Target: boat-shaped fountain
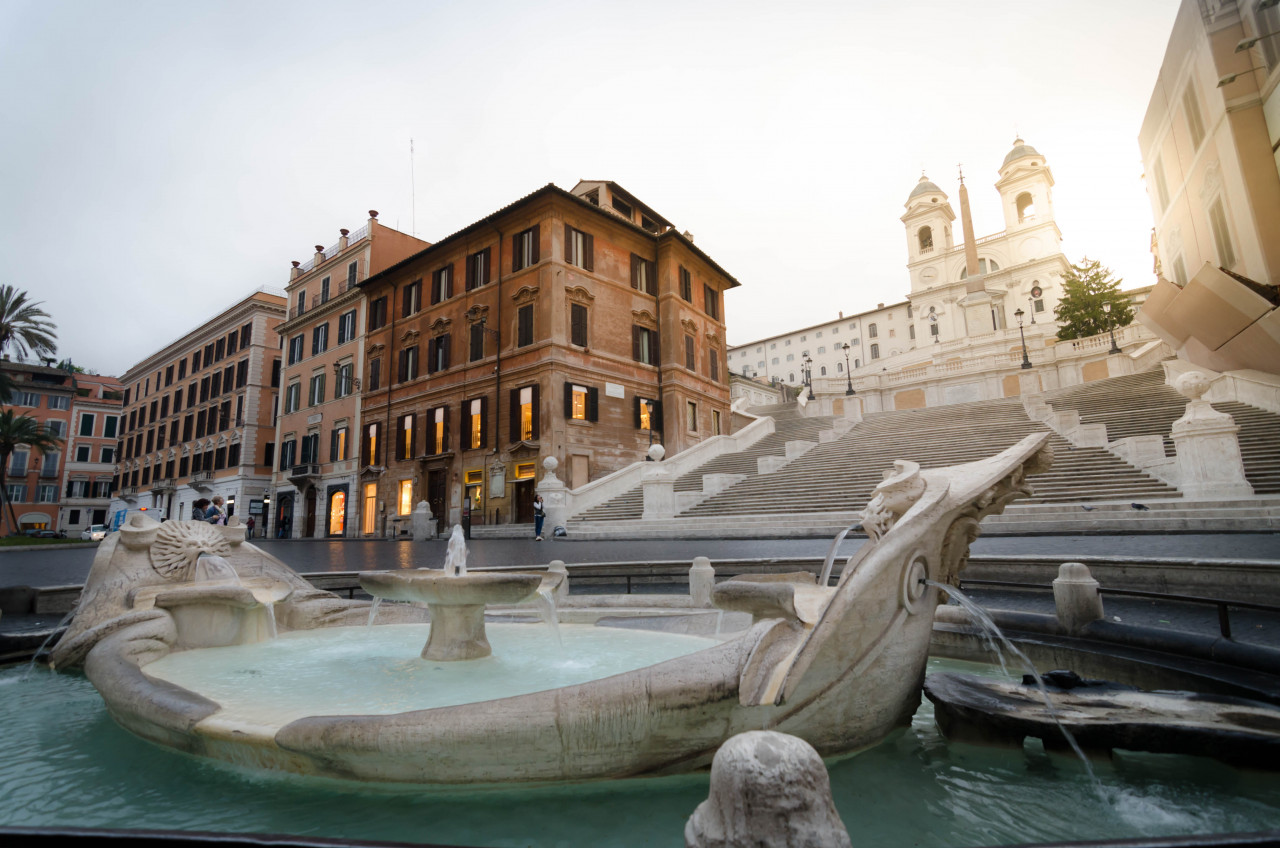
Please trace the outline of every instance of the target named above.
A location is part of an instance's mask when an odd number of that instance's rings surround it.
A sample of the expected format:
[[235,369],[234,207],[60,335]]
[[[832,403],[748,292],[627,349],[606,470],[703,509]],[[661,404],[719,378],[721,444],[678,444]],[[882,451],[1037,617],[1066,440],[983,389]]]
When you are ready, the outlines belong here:
[[[458,784],[584,780],[682,772],[705,768],[724,739],[746,730],[775,729],[801,737],[825,756],[867,748],[907,721],[919,703],[938,590],[924,583],[957,581],[982,518],[1029,491],[1024,478],[1049,464],[1046,434],[1037,434],[984,461],[929,471],[900,460],[878,488],[861,521],[872,541],[846,563],[836,586],[817,585],[811,575],[731,580],[715,587],[716,605],[753,614],[753,625],[726,641],[690,637],[657,653],[669,658],[594,670],[589,679],[528,685],[524,690],[419,708],[390,706],[375,687],[348,681],[342,688],[355,690],[348,705],[300,711],[270,702],[230,708],[218,688],[175,672],[172,666],[200,667],[229,651],[272,648],[259,621],[274,621],[280,645],[317,647],[301,651],[304,666],[323,667],[372,631],[420,633],[428,648],[404,650],[378,672],[386,676],[441,672],[457,680],[509,675],[500,643],[489,657],[482,604],[517,602],[543,585],[541,573],[500,580],[493,575],[406,571],[364,575],[364,586],[379,597],[425,602],[431,613],[414,604],[384,604],[375,627],[366,629],[370,605],[315,590],[286,566],[245,541],[243,528],[171,521],[161,525],[139,515],[101,545],[75,619],[51,656],[57,668],[81,665],[118,723],[141,737],[194,754],[283,771],[365,781]],[[202,554],[218,555],[236,577],[197,573]],[[660,642],[671,635],[616,629],[612,635],[635,643]],[[229,667],[246,682],[265,673],[237,658]],[[271,672],[277,690],[294,688],[286,672]]]

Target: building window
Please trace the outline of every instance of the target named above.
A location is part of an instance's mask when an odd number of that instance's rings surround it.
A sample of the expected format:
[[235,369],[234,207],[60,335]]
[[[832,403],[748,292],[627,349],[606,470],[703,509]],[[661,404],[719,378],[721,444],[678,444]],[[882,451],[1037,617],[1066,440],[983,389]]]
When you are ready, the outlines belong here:
[[352,383],[353,373],[353,365],[349,360],[338,365],[336,373],[334,395],[335,399],[344,397],[352,393],[353,387]]
[[588,346],[588,326],[587,321],[588,315],[587,306],[573,302],[570,306],[570,343],[583,348]]
[[87,445],[81,445],[76,447],[76,463],[87,463],[91,461],[91,446]]
[[[92,436],[95,422],[95,415],[91,413],[82,413],[80,419],[80,424],[78,434],[80,436]],[[53,400],[52,396],[50,399]]]
[[367,424],[361,449],[361,464],[367,466],[373,466],[379,464],[381,447],[380,439],[381,433],[381,421]]
[[565,260],[567,264],[573,265],[588,271],[593,271],[593,236],[565,224]]
[[325,394],[325,374],[322,372],[312,375],[309,386],[309,406],[315,406],[323,403]]
[[515,234],[512,238],[512,271],[515,272],[539,263],[539,225]]
[[717,350],[712,349],[709,351],[710,379],[718,383],[720,379],[720,374],[719,355]]
[[[301,333],[289,339],[288,364],[290,365],[297,364],[304,356],[304,337]],[[208,378],[205,378],[206,383]]]
[[422,301],[422,281],[418,280],[406,286],[402,291],[402,318],[415,314],[421,309]]
[[487,284],[490,280],[490,248],[486,248],[468,256],[466,262],[466,287],[468,291]]
[[346,287],[349,289],[354,286],[357,280],[358,263],[357,261],[353,261],[348,264]]
[[1168,207],[1170,200],[1169,191],[1164,170],[1162,156],[1157,156],[1152,167],[1153,176],[1157,191],[1157,195],[1159,203],[1159,211],[1162,212]]
[[466,449],[478,449],[487,447],[487,398],[477,398],[466,401],[463,405],[463,429]]
[[399,351],[398,382],[404,382],[416,379],[419,374],[419,345],[414,345]]
[[1227,270],[1231,268],[1237,263],[1233,248],[1221,197],[1220,196],[1214,200],[1209,209],[1209,217],[1220,265]]
[[[280,470],[285,471],[291,468],[296,464],[297,444],[296,439],[290,438],[282,442],[280,456]],[[197,471],[202,470],[203,458],[201,454],[195,454],[192,471]]]
[[879,349],[878,344],[872,344],[870,347],[870,353],[871,359],[879,359]]
[[413,509],[412,496],[412,480],[399,480],[398,503],[398,514],[402,516],[411,514]]
[[654,400],[637,396],[635,400],[634,416],[636,428],[642,430],[661,430],[661,410],[660,403]]
[[368,316],[368,330],[373,331],[385,326],[387,322],[387,297],[385,295],[370,302]]
[[[286,390],[284,414],[288,414],[297,411],[300,407],[301,390],[299,381],[295,381],[290,383]],[[198,425],[197,430],[197,438],[202,437],[201,429]],[[204,413],[203,409],[200,414],[202,417]]]
[[918,231],[918,236],[919,252],[922,254],[931,252],[934,246],[932,232],[931,228],[927,226],[923,226]]
[[708,285],[704,285],[704,312],[711,318],[715,320],[720,320],[720,313],[719,294],[715,289]]
[[1033,299],[1033,311],[1037,313],[1041,313],[1045,311],[1045,305],[1043,299]]
[[512,442],[538,440],[540,433],[540,421],[539,386],[533,385],[511,390],[510,410],[511,408],[510,437]]
[[698,428],[698,416],[697,403],[693,401],[686,401],[686,429],[690,432],[697,432]]
[[566,382],[564,386],[565,392],[565,407],[564,411],[566,419],[594,422],[598,420],[598,390],[593,387],[588,387]]
[[630,260],[630,282],[632,288],[647,294],[654,294],[656,290],[656,263],[645,259],[633,253]]
[[375,358],[370,361],[369,368],[369,374],[368,387],[370,391],[376,391],[380,389],[381,358]]
[[355,328],[356,310],[353,309],[341,315],[338,320],[337,344],[341,345],[353,339],[355,334]]
[[478,361],[484,357],[484,348],[485,326],[481,323],[475,323],[470,326],[470,334],[469,357],[470,361]]
[[930,334],[935,338],[939,336],[939,325],[935,322],[930,322]]
[[431,299],[432,304],[438,304],[451,298],[453,294],[452,287],[452,275],[453,265],[451,264],[434,272],[432,280]]
[[718,410],[712,410],[712,435],[722,435],[722,423],[721,412]]
[[433,455],[441,455],[447,450],[448,440],[448,410],[447,406],[433,408],[427,412],[428,427],[427,436],[429,452]]
[[684,337],[685,367],[690,371],[696,370],[695,345],[695,341],[693,336],[686,334]]
[[1205,129],[1197,95],[1193,84],[1189,83],[1183,94],[1183,103],[1189,132],[1192,142],[1193,150],[1199,148],[1205,137]]
[[336,427],[331,430],[330,453],[329,461],[334,462],[345,460],[348,458],[348,430],[346,426]]
[[446,370],[450,367],[450,334],[446,333],[428,340],[428,373],[434,373]]
[[30,453],[28,448],[18,448],[13,451],[10,458],[8,473],[12,476],[21,476],[26,475]]
[[397,460],[408,460],[414,458],[415,448],[414,415],[411,413],[400,416],[399,421],[396,456]]
[[[297,292],[295,315],[290,317],[295,317],[305,313],[306,295],[305,289]],[[210,357],[206,354],[205,361],[210,362]]]
[[326,351],[328,344],[328,321],[313,328],[312,351],[313,356],[317,355]]
[[692,291],[693,292],[691,275],[690,271],[681,265],[679,268],[680,294],[681,298],[687,302],[692,303],[693,298]]
[[647,364],[654,364],[656,351],[655,344],[654,331],[648,328],[633,325],[633,360]]
[[327,302],[330,298],[331,278],[327,276],[322,279],[321,286],[320,302],[323,303]]
[[532,304],[526,304],[519,307],[517,311],[517,346],[522,347],[530,345],[534,342],[533,324],[534,314]]
[[376,528],[377,483],[367,483],[364,487],[364,492],[361,522],[361,533],[368,535],[374,534]]
[[21,503],[26,502],[27,494],[27,486],[24,484],[5,484],[7,499],[12,503]]

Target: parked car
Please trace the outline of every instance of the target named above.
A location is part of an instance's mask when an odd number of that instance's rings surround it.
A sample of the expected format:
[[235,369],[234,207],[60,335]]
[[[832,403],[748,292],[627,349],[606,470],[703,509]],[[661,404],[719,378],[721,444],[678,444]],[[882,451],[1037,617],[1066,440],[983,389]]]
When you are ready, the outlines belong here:
[[31,529],[24,532],[26,536],[33,538],[65,538],[65,531],[55,531],[47,529]]
[[94,524],[82,531],[80,535],[81,539],[87,541],[101,541],[107,533],[107,527],[103,524]]

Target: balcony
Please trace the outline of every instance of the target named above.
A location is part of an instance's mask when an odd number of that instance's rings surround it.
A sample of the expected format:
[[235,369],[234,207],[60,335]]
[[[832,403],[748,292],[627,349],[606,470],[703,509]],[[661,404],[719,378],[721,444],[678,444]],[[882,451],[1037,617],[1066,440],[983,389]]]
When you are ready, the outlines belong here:
[[170,494],[174,492],[176,487],[174,481],[170,478],[154,480],[151,485],[151,490],[152,494]]
[[288,474],[289,481],[300,490],[317,483],[321,476],[321,466],[317,463],[306,463],[292,466]]
[[137,487],[131,486],[121,487],[116,491],[116,495],[123,500],[132,502],[136,500],[138,492]]
[[191,473],[190,483],[189,485],[193,488],[204,491],[211,491],[212,485],[213,475],[211,471],[204,470]]

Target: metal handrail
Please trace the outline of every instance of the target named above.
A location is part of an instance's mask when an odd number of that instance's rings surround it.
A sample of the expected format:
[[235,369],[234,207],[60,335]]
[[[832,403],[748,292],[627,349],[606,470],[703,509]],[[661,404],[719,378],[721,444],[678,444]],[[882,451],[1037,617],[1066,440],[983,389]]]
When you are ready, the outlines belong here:
[[[1230,623],[1230,608],[1280,614],[1280,607],[1272,605],[1177,594],[1098,587],[1099,594],[1126,597],[1130,597],[1216,607],[1221,635],[1226,639],[1233,640]],[[1046,591],[1053,591],[1052,584],[1035,584],[1010,581],[980,580],[960,580],[960,588],[967,586],[981,586]]]

